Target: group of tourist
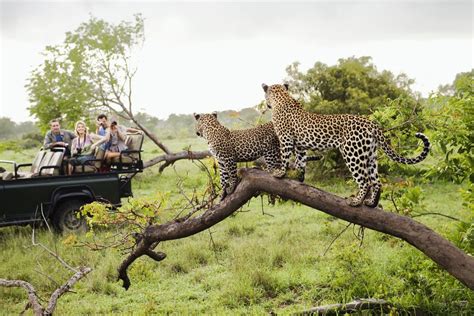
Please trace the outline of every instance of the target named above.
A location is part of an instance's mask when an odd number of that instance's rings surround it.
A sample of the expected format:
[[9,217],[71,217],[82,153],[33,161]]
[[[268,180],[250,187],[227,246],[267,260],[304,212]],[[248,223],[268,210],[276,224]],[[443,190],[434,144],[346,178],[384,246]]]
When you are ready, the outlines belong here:
[[95,133],[89,132],[87,125],[82,121],[75,122],[74,132],[61,129],[60,123],[58,119],[54,119],[50,121],[50,130],[46,133],[43,146],[46,150],[55,147],[61,147],[65,149],[65,156],[69,158],[69,162],[68,173],[71,174],[75,166],[87,164],[87,161],[95,160],[95,152],[97,147],[104,151],[104,160],[105,166],[109,166],[113,158],[120,156],[120,152],[127,149],[126,142],[126,132],[140,132],[139,130],[118,125],[116,120],[109,121],[105,113],[97,116]]

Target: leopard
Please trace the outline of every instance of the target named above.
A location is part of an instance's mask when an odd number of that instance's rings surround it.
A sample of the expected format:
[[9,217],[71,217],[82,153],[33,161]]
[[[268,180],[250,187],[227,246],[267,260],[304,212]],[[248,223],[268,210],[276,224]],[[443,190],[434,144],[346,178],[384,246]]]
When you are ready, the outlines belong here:
[[270,172],[281,169],[281,161],[279,144],[279,140],[275,133],[272,122],[268,122],[257,126],[253,128],[238,130],[231,130],[221,124],[217,118],[217,111],[210,114],[193,114],[196,121],[196,135],[207,140],[208,146],[211,153],[217,160],[220,172],[220,181],[222,189],[221,201],[234,191],[238,181],[237,174],[237,163],[254,161],[262,157],[266,165],[265,169]]
[[415,164],[425,160],[430,150],[430,141],[422,132],[414,135],[423,142],[423,150],[419,155],[413,158],[406,158],[397,153],[391,146],[389,141],[383,133],[383,129],[376,123],[364,116],[348,114],[319,114],[306,111],[298,101],[289,94],[289,85],[286,83],[270,85],[262,84],[265,95],[266,106],[272,111],[272,120],[280,145],[282,163],[281,168],[272,172],[274,176],[280,178],[284,177],[288,168],[290,156],[294,151],[297,170],[306,169],[306,150],[324,151],[333,148],[339,150],[358,187],[358,193],[347,200],[350,206],[357,207],[363,204],[373,208],[377,206],[380,199],[382,185],[378,175],[377,148],[381,148],[388,157],[394,161],[404,164]]

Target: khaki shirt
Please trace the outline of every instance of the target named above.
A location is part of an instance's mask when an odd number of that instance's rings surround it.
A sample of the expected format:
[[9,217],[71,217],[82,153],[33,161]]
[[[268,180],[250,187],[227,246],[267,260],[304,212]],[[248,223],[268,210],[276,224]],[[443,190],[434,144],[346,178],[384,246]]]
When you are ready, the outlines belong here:
[[[46,133],[43,146],[46,150],[52,148],[57,141],[56,140],[55,134],[53,134],[51,130]],[[60,134],[63,138],[63,142],[67,143],[68,145],[69,151],[71,148],[72,140],[77,137],[76,136],[76,135],[70,131],[64,130],[60,130]]]

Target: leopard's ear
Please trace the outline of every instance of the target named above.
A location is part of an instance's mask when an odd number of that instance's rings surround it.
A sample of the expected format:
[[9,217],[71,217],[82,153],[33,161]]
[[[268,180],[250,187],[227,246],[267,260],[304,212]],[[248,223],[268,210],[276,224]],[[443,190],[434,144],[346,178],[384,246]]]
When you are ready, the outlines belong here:
[[212,112],[212,114],[216,119],[217,117],[217,111],[213,111],[215,112]]
[[265,93],[266,91],[267,93],[268,87],[269,86],[265,84],[265,83],[262,83],[262,87]]
[[199,120],[200,116],[200,114],[194,113],[193,114],[195,119],[198,120]]
[[288,91],[289,89],[289,84],[287,83],[285,83],[283,84],[286,90]]

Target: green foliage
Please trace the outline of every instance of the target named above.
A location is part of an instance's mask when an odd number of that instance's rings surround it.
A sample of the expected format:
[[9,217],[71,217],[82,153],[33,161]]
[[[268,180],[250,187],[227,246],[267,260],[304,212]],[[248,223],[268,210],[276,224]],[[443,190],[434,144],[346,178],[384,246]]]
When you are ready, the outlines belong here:
[[421,187],[416,185],[413,180],[408,179],[403,181],[387,183],[382,193],[382,199],[392,202],[388,208],[388,209],[405,216],[412,216],[426,211],[426,206],[424,202],[425,196]]
[[379,72],[369,57],[365,56],[360,58],[352,57],[345,59],[339,59],[336,65],[331,66],[318,62],[304,74],[298,68],[300,64],[296,62],[287,67],[291,91],[301,99],[306,109],[317,113],[328,114],[347,113],[365,115],[373,113],[376,109],[384,107],[389,100],[394,100],[401,97],[410,98],[413,105],[415,99],[409,87],[414,81],[401,74],[395,77],[390,71]]
[[34,123],[29,121],[18,123],[16,123],[9,118],[5,117],[0,117],[0,140],[9,139],[16,139],[21,137],[26,134],[36,133],[38,130]]
[[123,21],[115,25],[93,17],[79,26],[75,31],[66,33],[66,37],[62,45],[47,46],[44,53],[45,59],[43,63],[33,70],[26,86],[30,97],[30,114],[38,118],[40,127],[44,131],[48,129],[48,121],[54,118],[63,118],[63,127],[72,128],[75,122],[80,119],[91,120],[91,116],[97,112],[114,93],[112,86],[126,79],[132,48],[141,45],[144,40],[144,22],[141,15],[135,15],[135,20],[131,22]]
[[431,127],[433,130],[433,138],[436,150],[442,155],[442,160],[427,174],[432,178],[438,178],[450,180],[459,183],[463,181],[467,178],[474,182],[474,106],[474,71],[458,74],[453,84],[453,95],[433,95],[428,101],[430,105],[431,113],[430,118],[432,118]]
[[19,139],[12,139],[4,141],[0,141],[0,153],[4,151],[10,150],[16,152],[21,152],[29,149],[33,149],[39,150],[43,143],[43,136],[37,133],[28,133],[30,134],[25,134]]

